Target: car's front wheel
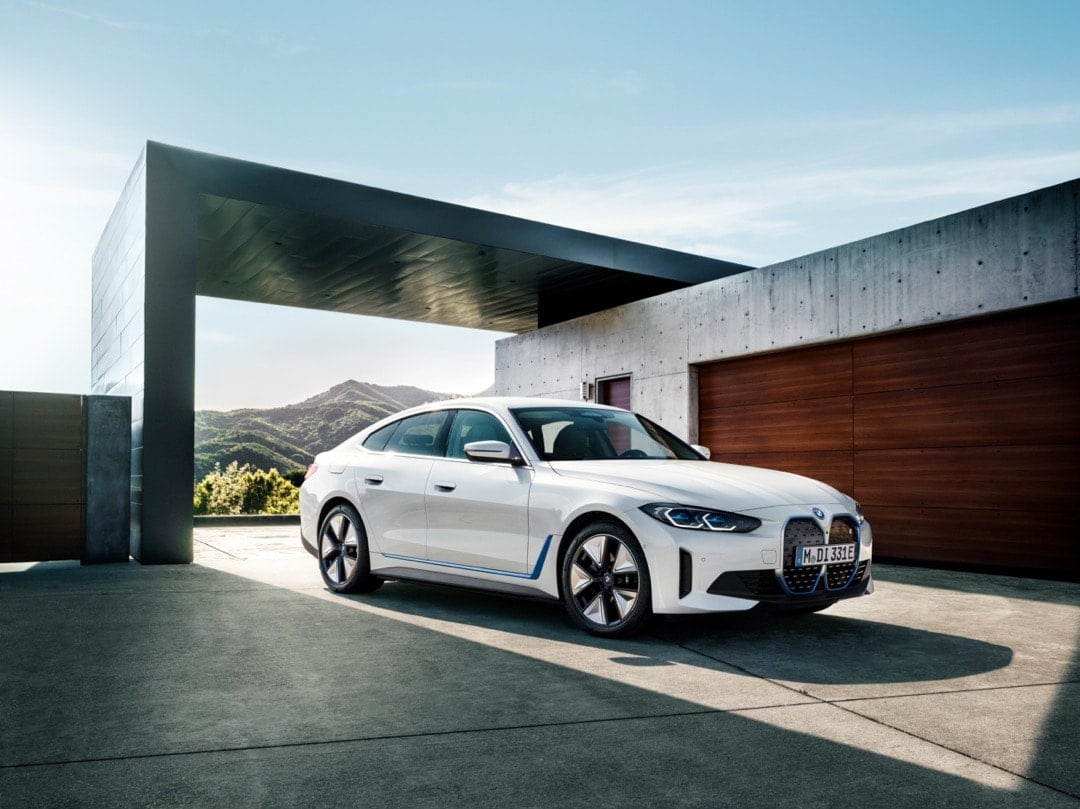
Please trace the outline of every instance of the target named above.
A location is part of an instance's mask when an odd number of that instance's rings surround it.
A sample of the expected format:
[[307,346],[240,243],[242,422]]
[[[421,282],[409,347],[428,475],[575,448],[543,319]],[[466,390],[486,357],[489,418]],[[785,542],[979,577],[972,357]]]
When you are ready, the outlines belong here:
[[320,524],[318,535],[318,555],[320,572],[325,583],[332,591],[340,593],[363,593],[372,592],[381,586],[383,580],[371,575],[366,533],[357,512],[348,504],[342,503],[329,510]]
[[644,553],[635,537],[623,526],[613,522],[596,522],[585,527],[575,535],[567,548],[560,571],[562,599],[570,617],[578,626],[595,635],[610,637],[624,637],[638,630],[651,613],[651,595],[649,575]]

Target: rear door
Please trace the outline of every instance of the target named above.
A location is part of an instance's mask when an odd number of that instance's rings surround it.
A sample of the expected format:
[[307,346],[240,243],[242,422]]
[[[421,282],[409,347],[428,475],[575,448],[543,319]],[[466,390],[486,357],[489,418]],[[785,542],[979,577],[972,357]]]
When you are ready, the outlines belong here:
[[427,526],[424,501],[426,487],[436,455],[443,455],[449,411],[439,411],[414,416],[401,420],[393,430],[389,430],[377,447],[364,446],[373,451],[360,454],[355,465],[355,481],[364,522],[371,540],[371,551],[384,556],[425,559]]

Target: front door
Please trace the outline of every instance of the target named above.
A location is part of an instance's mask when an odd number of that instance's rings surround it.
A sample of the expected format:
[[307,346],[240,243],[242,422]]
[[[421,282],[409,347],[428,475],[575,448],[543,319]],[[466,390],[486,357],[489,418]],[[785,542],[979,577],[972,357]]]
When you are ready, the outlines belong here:
[[449,435],[446,457],[434,461],[429,476],[426,496],[427,524],[427,554],[429,561],[460,567],[518,574],[527,572],[528,538],[528,509],[532,472],[531,468],[503,463],[469,461],[464,454],[464,444],[480,440],[500,440],[514,445],[506,429],[495,415],[477,410],[461,410],[456,413]]

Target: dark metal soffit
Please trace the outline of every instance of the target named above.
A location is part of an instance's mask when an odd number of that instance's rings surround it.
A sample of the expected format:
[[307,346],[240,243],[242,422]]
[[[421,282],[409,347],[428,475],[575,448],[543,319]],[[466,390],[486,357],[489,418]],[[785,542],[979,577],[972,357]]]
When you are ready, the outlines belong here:
[[749,269],[745,266],[305,174],[150,143],[147,148],[163,150],[195,198],[198,234],[197,295],[512,332],[521,332]]

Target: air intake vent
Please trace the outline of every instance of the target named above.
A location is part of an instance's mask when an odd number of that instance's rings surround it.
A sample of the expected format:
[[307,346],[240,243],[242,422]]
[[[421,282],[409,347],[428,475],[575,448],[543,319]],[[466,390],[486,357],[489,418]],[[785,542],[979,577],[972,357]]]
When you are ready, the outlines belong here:
[[693,569],[692,568],[692,559],[691,555],[688,551],[680,549],[679,556],[679,599],[683,598],[689,594],[692,588]]

